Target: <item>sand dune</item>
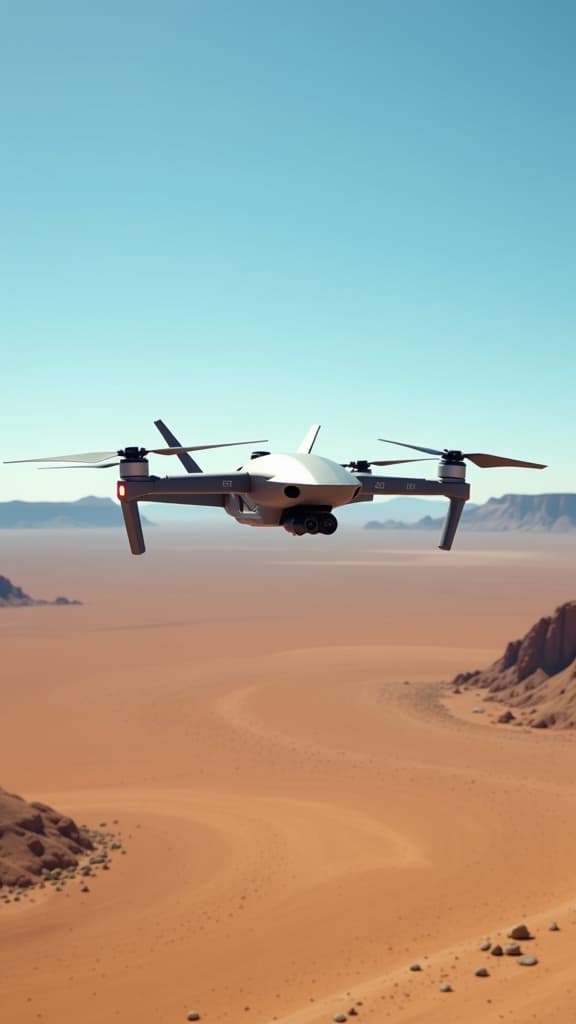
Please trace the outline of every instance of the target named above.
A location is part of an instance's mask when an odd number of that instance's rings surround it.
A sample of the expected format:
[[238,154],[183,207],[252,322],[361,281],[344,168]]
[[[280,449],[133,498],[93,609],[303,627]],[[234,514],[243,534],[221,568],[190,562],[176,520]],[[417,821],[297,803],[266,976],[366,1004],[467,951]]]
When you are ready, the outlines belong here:
[[[521,635],[537,617],[571,596],[575,556],[560,538],[547,538],[532,552],[533,537],[507,552],[505,542],[471,536],[448,559],[415,534],[399,551],[392,536],[336,539],[331,548],[251,535],[242,544],[234,527],[205,541],[201,533],[184,538],[158,529],[148,561],[131,560],[111,536],[61,538],[49,548],[39,535],[12,550],[2,569],[33,591],[55,589],[77,593],[84,603],[62,615],[52,608],[6,610],[0,620],[3,661],[3,785],[60,808],[87,825],[116,821],[127,852],[83,894],[75,886],[1,907],[2,997],[10,1024],[114,1021],[170,1024],[196,1009],[205,1021],[249,1020],[257,1024],[319,1024],[354,1007],[360,1020],[402,1022],[571,1021],[576,940],[574,737],[492,729],[448,715],[439,702],[437,684],[474,664],[490,664],[511,635]],[[520,919],[529,923],[536,937],[527,950],[541,961],[532,969],[478,950],[483,937],[495,939]],[[479,965],[489,966],[490,978],[473,976]],[[439,992],[447,978],[454,992]],[[561,931],[547,931],[553,918]]]

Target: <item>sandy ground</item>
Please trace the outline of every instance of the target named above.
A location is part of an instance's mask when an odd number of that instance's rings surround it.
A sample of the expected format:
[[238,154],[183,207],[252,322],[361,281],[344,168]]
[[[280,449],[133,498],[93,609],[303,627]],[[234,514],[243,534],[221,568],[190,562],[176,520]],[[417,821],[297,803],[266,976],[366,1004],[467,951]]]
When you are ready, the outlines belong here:
[[[179,1022],[194,1009],[208,1022],[319,1024],[355,1006],[359,1021],[440,1024],[504,1021],[564,1024],[575,1020],[576,972],[576,736],[492,727],[465,706],[450,715],[433,684],[495,660],[506,642],[574,595],[575,543],[558,537],[462,535],[452,554],[436,551],[434,535],[375,534],[344,528],[333,538],[301,538],[229,525],[211,531],[150,529],[148,555],[132,559],[120,532],[3,533],[0,570],[33,596],[81,598],[80,608],[7,609],[1,611],[2,688],[1,785],[28,798],[47,802],[93,827],[104,820],[122,833],[127,852],[83,894],[77,885],[0,907],[0,990],[5,1024]],[[537,936],[523,946],[540,960],[532,969],[479,952],[480,940],[499,936],[523,919]],[[478,966],[488,966],[489,978],[474,977]]]

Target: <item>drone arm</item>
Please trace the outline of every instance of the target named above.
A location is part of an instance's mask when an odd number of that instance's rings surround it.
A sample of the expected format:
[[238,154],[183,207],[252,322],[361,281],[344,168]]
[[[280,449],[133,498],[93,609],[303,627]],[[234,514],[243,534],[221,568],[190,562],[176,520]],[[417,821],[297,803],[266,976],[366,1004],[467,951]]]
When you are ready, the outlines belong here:
[[181,500],[184,505],[187,498],[206,496],[223,496],[227,494],[242,494],[249,493],[251,489],[251,481],[249,473],[210,474],[199,473],[184,477],[173,477],[160,478],[154,477],[130,479],[124,479],[124,499],[130,501],[141,500],[150,501]]
[[206,494],[202,495],[157,495],[141,499],[155,503],[183,505],[190,506],[223,508],[225,503],[225,495],[217,495]]
[[388,496],[406,495],[417,496],[442,496],[458,498],[465,501],[469,498],[470,490],[468,483],[458,481],[452,482],[410,478],[382,476],[358,473],[356,476],[361,486],[358,497],[383,495]]
[[458,527],[464,506],[470,495],[470,486],[463,481],[430,481],[422,479],[399,478],[357,474],[357,478],[361,482],[362,488],[356,500],[363,500],[364,495],[400,495],[423,496],[436,495],[448,497],[450,503],[439,548],[443,550],[450,550]]

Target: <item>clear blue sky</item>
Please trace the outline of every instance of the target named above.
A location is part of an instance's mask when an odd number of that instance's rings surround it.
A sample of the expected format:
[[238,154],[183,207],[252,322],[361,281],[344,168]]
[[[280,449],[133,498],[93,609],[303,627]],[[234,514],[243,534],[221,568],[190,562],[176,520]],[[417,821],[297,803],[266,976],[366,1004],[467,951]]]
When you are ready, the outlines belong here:
[[[162,415],[186,444],[266,436],[279,451],[296,446],[312,421],[323,422],[318,452],[338,459],[387,457],[379,435],[435,446],[481,450],[551,463],[547,472],[469,470],[475,501],[508,491],[576,491],[574,388],[576,364],[576,7],[571,0],[357,0],[97,0],[22,0],[1,5],[0,316],[3,426],[0,458],[22,458],[161,441],[151,422]],[[114,492],[115,471],[40,473],[32,466],[0,467],[0,497],[54,500]],[[219,469],[239,460],[236,453],[207,456],[205,467]],[[160,474],[180,467],[158,458],[153,467]]]

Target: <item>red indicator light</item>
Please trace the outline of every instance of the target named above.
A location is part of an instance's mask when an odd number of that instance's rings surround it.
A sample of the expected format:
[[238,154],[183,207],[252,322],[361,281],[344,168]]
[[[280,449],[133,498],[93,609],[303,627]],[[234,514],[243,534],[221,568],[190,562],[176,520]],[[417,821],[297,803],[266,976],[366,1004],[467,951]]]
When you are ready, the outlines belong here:
[[117,487],[117,498],[121,499],[125,498],[126,494],[126,484],[123,482],[118,482]]

